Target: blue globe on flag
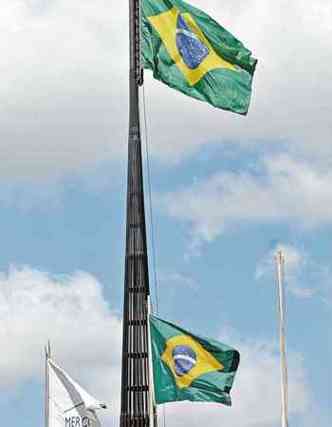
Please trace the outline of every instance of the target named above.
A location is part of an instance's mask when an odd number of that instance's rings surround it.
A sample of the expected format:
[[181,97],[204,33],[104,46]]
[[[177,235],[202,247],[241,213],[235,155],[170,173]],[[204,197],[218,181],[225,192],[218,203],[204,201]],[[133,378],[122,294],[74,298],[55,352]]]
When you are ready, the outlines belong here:
[[178,345],[173,349],[172,356],[174,361],[175,369],[176,374],[180,377],[190,372],[191,369],[193,369],[197,362],[197,355],[191,347],[184,345]]
[[192,69],[196,69],[209,54],[209,50],[207,46],[205,46],[196,34],[192,30],[185,21],[184,17],[180,13],[177,20],[176,37],[176,44],[179,52],[184,62],[188,68]]

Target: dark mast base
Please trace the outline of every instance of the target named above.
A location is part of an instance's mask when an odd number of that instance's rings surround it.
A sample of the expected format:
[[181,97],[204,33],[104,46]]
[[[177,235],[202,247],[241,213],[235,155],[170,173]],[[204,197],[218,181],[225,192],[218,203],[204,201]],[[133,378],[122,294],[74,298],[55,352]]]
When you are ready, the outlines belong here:
[[124,291],[123,329],[121,400],[121,408],[120,427],[148,427],[154,425],[155,416],[151,416],[151,405],[149,361],[148,328],[148,308],[149,286],[145,215],[140,131],[138,86],[142,83],[142,73],[140,67],[140,24],[139,0],[129,0],[130,22],[130,99],[128,157],[127,207],[125,276]]

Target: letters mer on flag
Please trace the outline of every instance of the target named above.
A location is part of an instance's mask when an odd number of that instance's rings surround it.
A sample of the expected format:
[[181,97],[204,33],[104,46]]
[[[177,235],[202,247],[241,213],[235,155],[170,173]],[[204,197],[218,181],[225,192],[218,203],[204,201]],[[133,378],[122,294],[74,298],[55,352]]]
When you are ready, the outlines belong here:
[[105,404],[95,399],[88,393],[51,359],[47,358],[48,368],[48,427],[100,427],[101,425],[96,414],[96,410],[107,407]]
[[161,403],[186,400],[193,401],[217,402],[230,406],[231,402],[230,394],[240,357],[238,351],[215,340],[201,337],[193,334],[173,324],[151,315],[150,320],[151,345],[152,349],[154,386],[156,402]]
[[246,114],[248,110],[251,96],[252,81],[257,60],[252,57],[250,52],[242,43],[210,17],[198,9],[180,0],[142,0],[142,59],[145,68],[152,70],[155,78],[176,89],[190,96],[209,103],[216,107],[242,114]]

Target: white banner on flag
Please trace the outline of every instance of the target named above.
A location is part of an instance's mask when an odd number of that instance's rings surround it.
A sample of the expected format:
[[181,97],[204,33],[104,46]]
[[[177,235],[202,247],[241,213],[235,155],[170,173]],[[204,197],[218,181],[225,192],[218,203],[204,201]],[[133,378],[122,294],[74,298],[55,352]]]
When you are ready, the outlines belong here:
[[47,359],[48,377],[48,427],[101,427],[100,422],[96,414],[96,410],[107,407],[105,404],[95,399],[88,393],[61,368],[50,358]]

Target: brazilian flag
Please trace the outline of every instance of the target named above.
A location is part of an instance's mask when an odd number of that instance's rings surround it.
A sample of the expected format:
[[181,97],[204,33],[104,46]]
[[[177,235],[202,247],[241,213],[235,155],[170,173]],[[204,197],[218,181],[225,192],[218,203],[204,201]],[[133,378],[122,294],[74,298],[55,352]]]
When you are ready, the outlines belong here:
[[190,96],[209,103],[216,107],[242,114],[247,114],[250,102],[252,81],[257,60],[252,57],[250,51],[230,33],[205,13],[181,0],[141,0],[142,8],[142,52],[144,67],[152,70],[155,78],[180,91]]
[[193,401],[217,402],[230,406],[231,402],[230,392],[239,362],[240,356],[238,351],[220,342],[195,335],[173,324],[150,315],[150,325],[153,365],[154,385],[156,402],[161,403],[186,400]]

